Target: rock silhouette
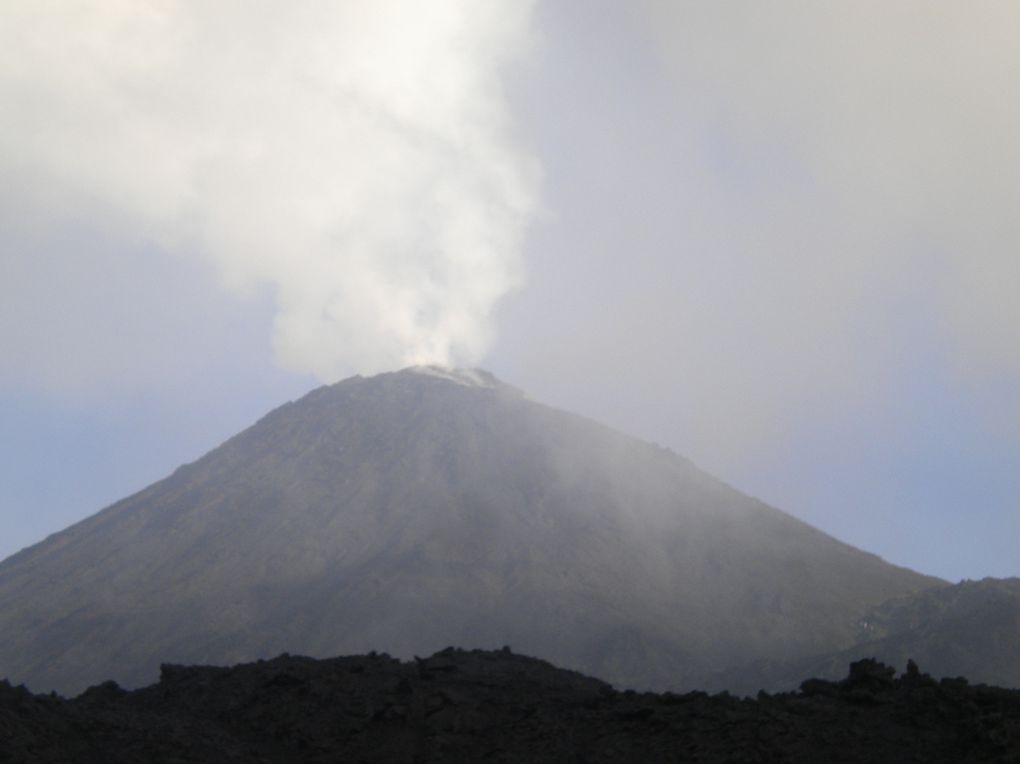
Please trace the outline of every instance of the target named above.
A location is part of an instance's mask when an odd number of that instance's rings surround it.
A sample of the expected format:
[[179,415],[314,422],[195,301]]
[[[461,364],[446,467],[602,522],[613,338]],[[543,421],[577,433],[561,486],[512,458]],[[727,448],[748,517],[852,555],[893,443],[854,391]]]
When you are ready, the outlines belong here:
[[741,699],[727,695],[618,692],[605,683],[508,651],[465,651],[450,648],[427,658],[404,662],[379,654],[321,660],[288,656],[229,668],[164,666],[159,683],[130,693],[109,682],[93,687],[73,700],[41,695],[0,682],[0,761],[23,762],[336,762],[615,762],[720,761],[765,762],[806,761],[933,762],[1020,761],[1020,692],[969,684],[963,679],[932,680],[911,662],[899,679],[891,668],[867,659],[851,665],[848,677],[838,682],[816,679],[804,682],[800,692]]

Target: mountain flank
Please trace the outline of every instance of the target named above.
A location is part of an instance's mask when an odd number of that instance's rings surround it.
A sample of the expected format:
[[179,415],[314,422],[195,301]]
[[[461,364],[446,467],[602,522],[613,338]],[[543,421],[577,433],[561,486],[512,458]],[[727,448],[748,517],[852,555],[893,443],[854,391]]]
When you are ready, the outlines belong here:
[[402,658],[431,653],[449,644],[490,649],[504,644],[626,688],[693,689],[720,672],[756,661],[786,662],[844,650],[856,642],[862,617],[884,602],[945,584],[848,546],[770,506],[742,494],[673,453],[574,415],[542,405],[484,372],[429,368],[347,379],[278,408],[246,430],[171,476],[0,563],[0,675],[38,690],[74,694],[106,678],[132,688],[155,681],[160,663],[234,664],[288,652],[320,657],[382,650]]
[[965,581],[953,586],[933,588],[911,596],[896,598],[870,610],[860,621],[860,629],[851,647],[831,653],[787,661],[758,661],[751,665],[732,668],[706,681],[706,687],[724,687],[735,693],[754,694],[759,688],[792,689],[798,686],[800,677],[809,676],[836,679],[849,662],[875,656],[892,665],[902,665],[914,658],[935,677],[965,676],[974,681],[1020,689],[1020,579],[986,579],[979,581]]

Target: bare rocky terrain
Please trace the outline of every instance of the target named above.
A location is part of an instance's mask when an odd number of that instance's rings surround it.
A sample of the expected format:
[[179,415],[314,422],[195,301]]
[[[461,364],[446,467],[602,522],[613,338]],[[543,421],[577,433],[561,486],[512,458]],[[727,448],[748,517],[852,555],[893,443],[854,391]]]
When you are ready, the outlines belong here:
[[231,668],[163,666],[159,684],[127,693],[111,682],[94,687],[72,700],[32,693],[0,682],[0,762],[116,763],[123,762],[507,762],[1020,762],[1020,692],[968,684],[964,679],[933,680],[910,663],[903,676],[870,659],[855,663],[843,681],[808,680],[798,692],[741,699],[728,695],[617,692],[605,683],[508,651],[446,650],[427,658],[401,662],[383,654],[319,660],[287,656]]

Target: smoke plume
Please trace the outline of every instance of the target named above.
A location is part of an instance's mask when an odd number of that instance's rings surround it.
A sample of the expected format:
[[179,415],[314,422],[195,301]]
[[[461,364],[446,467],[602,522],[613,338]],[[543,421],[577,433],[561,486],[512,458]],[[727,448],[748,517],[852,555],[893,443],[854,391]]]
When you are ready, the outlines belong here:
[[50,3],[8,2],[0,14],[0,170],[10,181],[4,199],[32,207],[31,225],[44,227],[84,217],[133,231],[167,251],[197,254],[213,263],[227,286],[243,294],[270,288],[276,303],[273,344],[280,365],[330,381],[355,370],[367,372],[419,362],[470,363],[483,355],[491,340],[490,315],[498,299],[522,281],[521,241],[536,204],[537,163],[515,141],[501,84],[505,68],[526,51],[532,2],[353,0],[338,3],[148,2],[110,0]]

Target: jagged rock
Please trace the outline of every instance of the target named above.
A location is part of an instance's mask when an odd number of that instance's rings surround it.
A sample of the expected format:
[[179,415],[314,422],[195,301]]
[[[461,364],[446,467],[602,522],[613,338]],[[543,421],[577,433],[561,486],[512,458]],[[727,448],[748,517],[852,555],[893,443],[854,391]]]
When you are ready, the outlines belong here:
[[0,762],[266,762],[501,762],[818,761],[923,762],[1020,761],[1020,692],[950,680],[936,683],[913,666],[899,679],[891,668],[872,660],[857,661],[844,681],[808,680],[804,691],[742,699],[729,695],[619,692],[603,682],[507,651],[448,650],[406,663],[381,654],[320,660],[289,656],[227,668],[164,666],[159,684],[127,693],[111,683],[95,686],[73,700],[36,695],[0,682]]

